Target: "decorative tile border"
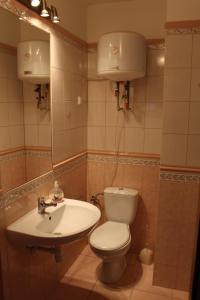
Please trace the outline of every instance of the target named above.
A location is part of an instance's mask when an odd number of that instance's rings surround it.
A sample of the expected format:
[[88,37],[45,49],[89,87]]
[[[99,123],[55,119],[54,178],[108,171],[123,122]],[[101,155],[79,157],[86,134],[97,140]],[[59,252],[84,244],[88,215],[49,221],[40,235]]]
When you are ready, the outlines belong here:
[[125,156],[109,155],[102,155],[88,154],[87,159],[88,157],[88,161],[92,161],[102,163],[108,162],[106,163],[112,163],[116,164],[118,163],[122,165],[132,165],[151,166],[160,166],[160,160],[157,158],[151,158],[137,157],[137,158],[129,156]]
[[200,27],[194,27],[192,28],[176,28],[166,29],[166,33],[169,35],[177,35],[192,34],[200,34]]
[[47,173],[28,182],[24,184],[23,185],[9,191],[0,197],[0,209],[8,206],[19,199],[20,198],[32,192],[36,189],[52,180],[54,180],[59,177],[62,176],[65,172],[73,170],[77,167],[79,166],[86,161],[87,156],[83,154],[83,156],[70,162],[55,170],[53,170]]
[[25,156],[31,157],[44,158],[51,158],[52,156],[52,155],[51,151],[37,151],[25,150]]
[[13,160],[18,158],[21,157],[25,156],[26,151],[24,150],[20,150],[18,151],[2,155],[0,155],[0,162]]
[[43,151],[25,150],[20,150],[18,151],[2,155],[0,155],[0,162],[9,161],[16,159],[20,157],[30,157],[47,158],[51,158],[51,151]]
[[166,171],[161,171],[160,174],[160,180],[165,181],[176,181],[183,182],[200,182],[200,173],[185,172],[171,171],[172,172]]
[[47,173],[28,182],[10,191],[9,191],[2,196],[0,198],[0,209],[12,204],[14,202],[18,199],[28,194],[44,184],[48,183],[49,181],[54,179],[54,175],[53,171],[51,171]]

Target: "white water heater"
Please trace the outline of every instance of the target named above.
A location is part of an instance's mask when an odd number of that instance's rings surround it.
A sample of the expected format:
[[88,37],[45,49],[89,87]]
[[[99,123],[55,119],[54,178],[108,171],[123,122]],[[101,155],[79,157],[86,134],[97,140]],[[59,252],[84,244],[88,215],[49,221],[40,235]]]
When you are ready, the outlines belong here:
[[50,76],[50,49],[49,42],[45,41],[27,41],[19,43],[17,50],[18,62],[18,77],[19,79],[31,82],[35,84],[44,84],[49,82]]
[[132,32],[115,32],[103,35],[100,39],[98,45],[98,62],[97,67],[99,75],[114,81],[129,81],[138,78],[144,77],[146,70],[146,45],[145,38],[140,34]]

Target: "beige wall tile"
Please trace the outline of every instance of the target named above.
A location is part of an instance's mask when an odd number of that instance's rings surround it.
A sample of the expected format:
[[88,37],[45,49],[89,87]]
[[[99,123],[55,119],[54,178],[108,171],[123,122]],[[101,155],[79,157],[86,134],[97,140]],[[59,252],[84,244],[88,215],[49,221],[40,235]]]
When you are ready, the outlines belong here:
[[192,45],[192,35],[168,35],[166,41],[166,67],[169,68],[187,68],[191,67],[191,63]]
[[167,101],[188,101],[190,96],[190,79],[191,73],[190,69],[166,69],[165,73],[164,86],[164,99]]
[[146,98],[148,102],[156,102],[154,101],[162,102],[163,100],[163,76],[154,76],[152,77],[148,77],[147,80],[147,91]]
[[199,116],[200,108],[200,103],[196,102],[191,102],[190,107],[189,125],[189,134],[200,134],[200,120]]
[[125,135],[124,150],[127,152],[143,152],[144,148],[144,129],[142,128],[125,128]]
[[9,124],[9,107],[8,103],[0,103],[0,126],[8,126]]
[[161,161],[162,164],[173,165],[178,165],[185,166],[186,162],[187,146],[187,135],[175,134],[164,134],[162,138],[162,147],[161,154],[162,152]]
[[8,83],[8,91],[7,89],[8,100],[11,102],[19,102],[23,101],[23,89],[22,82],[20,80],[10,79],[9,78],[7,85]]
[[196,35],[193,35],[193,46],[192,61],[192,67],[196,68],[200,68],[200,36],[198,34],[194,34]]
[[24,112],[23,103],[10,103],[9,106],[9,124],[12,125],[23,125],[24,123]]
[[0,94],[0,102],[7,102],[8,96],[8,80],[5,78],[0,78],[0,87],[1,85]]
[[38,122],[38,110],[36,104],[36,103],[25,102],[24,105],[24,120],[25,124],[30,125],[36,125]]
[[97,69],[97,52],[93,52],[95,53],[88,53],[88,79],[96,79],[98,78]]
[[104,102],[106,97],[106,81],[89,81],[88,86],[88,101],[91,102],[95,101],[96,102]]
[[159,154],[161,153],[162,131],[161,129],[145,129],[144,146],[144,153],[150,153]]
[[163,107],[162,103],[147,103],[146,106],[145,124],[145,128],[162,128],[162,123]]
[[8,63],[9,57],[8,55],[4,53],[0,53],[0,64],[1,66],[0,77],[7,77],[8,75]]
[[0,144],[0,150],[4,150],[10,148],[10,136],[9,127],[0,127],[0,137],[1,135]]
[[187,165],[189,166],[200,167],[200,154],[199,156],[200,150],[200,135],[189,135],[188,138],[188,148],[187,161]]
[[194,101],[200,101],[200,78],[199,80],[200,76],[200,69],[192,69],[191,87],[191,100]]
[[121,152],[125,151],[124,138],[125,131],[123,127],[119,127],[115,126],[116,127],[111,127],[107,126],[106,128],[105,143],[105,150],[114,151],[121,151]]
[[9,127],[10,135],[10,147],[12,148],[24,146],[24,126],[22,125],[14,125],[16,126],[11,126]]
[[119,111],[118,112],[116,103],[112,102],[106,102],[106,126],[122,126],[125,121],[125,116],[123,111]]
[[127,127],[144,128],[145,124],[145,118],[146,104],[144,103],[137,103],[137,102],[133,104],[133,111],[126,112],[124,115],[124,126]]
[[38,128],[38,146],[51,147],[51,127],[47,125],[39,125]]
[[[145,76],[144,78],[138,79],[135,80],[133,85],[134,89],[134,100],[138,102],[145,102],[147,98],[146,92],[147,88],[147,79]],[[152,92],[148,90],[148,93]]]
[[105,103],[97,102],[89,102],[88,105],[88,126],[105,126]]
[[162,75],[164,74],[165,58],[165,51],[161,49],[148,49],[147,64],[147,75],[150,76],[157,76]]
[[97,150],[104,150],[105,148],[105,127],[88,127],[87,134],[87,138],[88,146],[87,144],[88,149]]
[[30,146],[37,146],[38,144],[39,139],[38,134],[38,127],[35,125],[27,125],[25,129],[25,144]]
[[187,134],[188,130],[189,114],[189,102],[178,102],[172,101],[174,102],[166,102],[164,108],[164,112],[163,129],[164,133],[166,133]]
[[161,286],[174,289],[176,288],[176,267],[166,265],[162,264],[156,264],[154,269],[154,273],[153,284],[157,286]]

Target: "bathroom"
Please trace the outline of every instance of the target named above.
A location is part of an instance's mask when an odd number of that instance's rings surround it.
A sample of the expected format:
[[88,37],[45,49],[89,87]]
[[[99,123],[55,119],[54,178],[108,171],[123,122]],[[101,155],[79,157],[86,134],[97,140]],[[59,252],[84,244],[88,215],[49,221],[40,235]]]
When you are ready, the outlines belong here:
[[[57,25],[47,18],[40,17],[40,12],[46,4],[43,0],[38,7],[31,7],[31,1],[0,0],[0,194],[0,300],[48,299],[101,300],[197,300],[199,285],[193,283],[199,275],[197,248],[199,221],[200,126],[198,113],[200,93],[199,75],[200,71],[200,4],[198,0],[132,0],[128,1],[80,0],[48,0],[47,5],[54,7],[53,16],[61,18]],[[60,247],[43,246],[42,239],[35,243],[26,243],[23,235],[10,234],[8,230],[20,218],[29,214],[38,207],[38,198],[45,197],[46,202],[54,186],[56,180],[69,202],[92,206],[100,219],[92,234],[85,233],[72,241],[63,242]],[[103,257],[96,256],[92,241],[92,235],[107,222],[105,200],[109,193],[108,187],[116,187],[123,195],[123,189],[137,192],[137,207],[129,232],[131,239],[126,255],[126,267],[120,279],[112,283],[104,283],[99,276]],[[134,32],[144,37],[146,69],[144,76],[130,81],[129,109],[118,110],[115,82],[99,75],[97,70],[98,52],[97,45],[103,35],[111,32]],[[47,50],[50,69],[49,79],[39,83],[19,78],[19,65],[16,45],[38,40],[48,46]],[[55,207],[45,208],[50,221],[49,212],[64,207],[62,202]],[[143,249],[148,249],[145,255],[140,255]]]

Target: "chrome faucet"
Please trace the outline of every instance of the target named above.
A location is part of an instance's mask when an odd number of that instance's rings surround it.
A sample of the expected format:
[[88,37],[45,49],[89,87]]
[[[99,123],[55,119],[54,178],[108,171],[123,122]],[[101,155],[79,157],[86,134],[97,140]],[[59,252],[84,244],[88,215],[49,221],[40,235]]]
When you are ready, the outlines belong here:
[[41,214],[45,214],[45,208],[48,207],[54,206],[55,208],[57,205],[58,204],[53,202],[47,203],[45,202],[45,198],[43,197],[39,197],[38,200],[38,213]]

